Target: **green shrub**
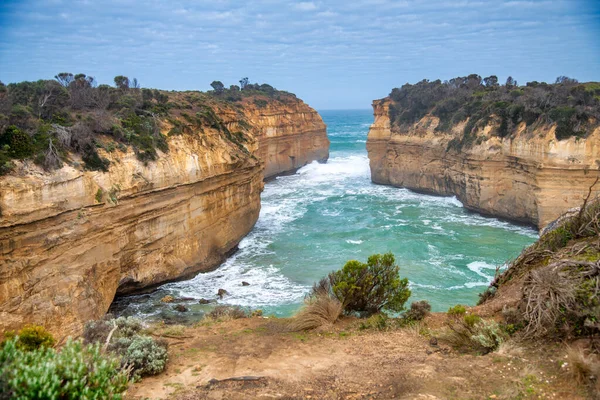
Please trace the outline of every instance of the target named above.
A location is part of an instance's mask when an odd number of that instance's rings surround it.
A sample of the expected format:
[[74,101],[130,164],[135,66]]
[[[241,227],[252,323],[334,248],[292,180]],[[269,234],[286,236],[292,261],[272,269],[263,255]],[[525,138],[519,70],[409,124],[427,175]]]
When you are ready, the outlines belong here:
[[7,332],[5,335],[8,340],[14,339],[18,348],[25,351],[32,351],[40,348],[47,347],[49,348],[55,345],[55,340],[51,333],[48,332],[44,327],[35,325],[26,325],[16,334],[12,332]]
[[0,350],[0,388],[8,398],[23,400],[62,399],[122,399],[122,393],[126,390],[128,383],[128,373],[122,370],[117,359],[102,354],[99,345],[91,346],[83,346],[81,342],[69,340],[60,351],[45,347],[41,347],[32,351],[25,351],[19,348],[15,339],[11,339],[6,342]]
[[110,162],[108,159],[100,157],[96,149],[92,145],[88,145],[85,149],[82,156],[85,166],[88,170],[99,171],[107,172],[110,164]]
[[465,314],[463,319],[466,324],[471,327],[474,327],[477,323],[481,322],[481,317],[475,314],[467,314],[466,316]]
[[0,147],[8,146],[7,151],[10,156],[14,158],[21,159],[26,158],[32,155],[34,150],[32,138],[26,133],[14,125],[9,125],[0,136]]
[[330,273],[328,277],[328,285],[333,294],[342,304],[347,314],[356,313],[362,316],[369,316],[384,310],[398,313],[404,309],[404,305],[410,296],[411,292],[408,287],[408,279],[399,277],[399,268],[395,263],[395,259],[392,253],[371,255],[365,264],[356,260],[348,261],[341,270]]
[[143,376],[157,374],[163,371],[168,361],[167,342],[162,340],[158,341],[148,336],[134,335],[130,337],[121,337],[109,346],[109,350],[121,355],[121,363],[123,367],[131,367],[133,378],[136,380]]
[[466,315],[462,318],[456,318],[450,321],[447,325],[446,330],[441,337],[448,342],[451,346],[460,351],[467,352],[473,352],[481,354],[486,354],[497,349],[501,343],[507,339],[508,335],[499,324],[492,320],[487,321],[475,315]]
[[466,313],[466,309],[465,306],[461,305],[456,305],[454,306],[449,308],[447,314],[450,316],[456,317],[457,316],[461,316],[465,314]]
[[384,313],[378,313],[371,316],[361,323],[359,327],[360,330],[371,329],[376,329],[382,331],[387,330],[389,326],[389,317]]
[[167,343],[142,334],[144,327],[140,319],[133,317],[120,317],[114,320],[109,316],[103,320],[91,321],[86,324],[83,335],[85,342],[91,344],[96,343],[104,345],[108,339],[109,333],[113,331],[107,350],[120,358],[123,367],[130,367],[133,379],[138,379],[142,376],[156,374],[163,371],[168,360]]

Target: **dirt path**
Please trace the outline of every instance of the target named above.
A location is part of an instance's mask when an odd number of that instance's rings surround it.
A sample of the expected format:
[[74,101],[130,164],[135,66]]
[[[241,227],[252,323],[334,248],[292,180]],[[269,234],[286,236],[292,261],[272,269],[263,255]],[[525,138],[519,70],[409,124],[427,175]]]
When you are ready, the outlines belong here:
[[[359,330],[357,321],[345,321],[330,332],[316,333],[284,333],[281,328],[285,321],[256,318],[250,318],[185,329],[180,338],[170,338],[170,360],[167,370],[158,376],[147,378],[129,389],[128,398],[135,399],[301,399],[584,399],[584,392],[577,388],[560,366],[563,351],[557,347],[525,348],[514,345],[503,346],[500,351],[483,356],[457,354],[443,344],[431,345],[429,333],[435,335],[435,330],[426,328],[399,329],[382,332],[374,330]],[[252,377],[239,381],[221,381],[233,377]]]

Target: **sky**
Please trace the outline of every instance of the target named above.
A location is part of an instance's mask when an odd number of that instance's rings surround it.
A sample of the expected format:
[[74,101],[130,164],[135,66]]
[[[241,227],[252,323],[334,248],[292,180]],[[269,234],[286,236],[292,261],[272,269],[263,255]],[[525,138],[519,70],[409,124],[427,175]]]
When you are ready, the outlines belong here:
[[368,109],[373,99],[385,97],[392,88],[426,79],[444,79],[476,73],[483,77],[494,74],[504,81],[510,74],[521,84],[534,80],[552,82],[561,74],[585,81],[600,81],[600,0],[397,0],[282,1],[184,0],[0,0],[0,80],[4,83],[51,78],[59,72],[86,73],[102,83],[112,84],[115,75],[135,76],[142,86],[171,90],[209,90],[212,80],[221,80],[225,85],[237,84],[242,77],[292,92],[317,109]]

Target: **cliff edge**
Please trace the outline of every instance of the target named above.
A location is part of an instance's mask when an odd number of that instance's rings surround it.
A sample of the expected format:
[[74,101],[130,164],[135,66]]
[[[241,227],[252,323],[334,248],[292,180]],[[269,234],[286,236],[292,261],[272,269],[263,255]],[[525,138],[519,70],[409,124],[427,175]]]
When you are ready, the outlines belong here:
[[[115,295],[130,293],[215,268],[253,227],[260,212],[260,196],[265,178],[298,168],[314,160],[327,160],[329,143],[324,124],[317,112],[291,94],[283,92],[269,93],[248,90],[249,94],[228,98],[196,92],[154,92],[148,104],[119,110],[90,108],[63,125],[45,122],[32,137],[32,153],[37,141],[46,140],[45,146],[56,147],[60,160],[53,169],[44,162],[54,155],[44,149],[39,160],[13,158],[10,163],[11,171],[0,177],[0,324],[3,331],[15,329],[27,323],[43,325],[59,336],[80,333],[86,321],[99,318],[107,311]],[[26,125],[11,125],[4,130],[13,136],[26,134]],[[113,90],[120,101],[147,93]],[[81,137],[88,138],[93,148],[74,145]],[[68,136],[70,144],[60,147],[63,136]],[[46,136],[39,136],[42,129],[47,129]]]
[[[417,111],[406,103],[406,99],[414,96],[406,86],[387,97],[373,102],[375,120],[368,133],[367,148],[370,161],[372,181],[438,195],[455,195],[467,208],[481,213],[535,226],[540,229],[570,208],[580,205],[597,176],[600,159],[600,128],[594,115],[600,108],[596,103],[589,107],[591,116],[560,119],[551,111],[528,114],[528,109],[517,101],[502,101],[502,96],[485,103],[485,96],[501,96],[507,89],[493,89],[476,82],[474,90],[464,89],[467,95],[473,96],[474,101],[458,100],[451,95],[462,89],[443,88],[447,83],[425,81],[416,85],[409,85],[450,91],[441,94],[428,105],[423,106]],[[527,96],[528,89],[552,93],[552,89],[527,88],[511,90],[509,95],[527,97],[522,101],[529,101],[533,95]],[[560,112],[571,108],[558,106]],[[572,131],[565,134],[565,125]]]

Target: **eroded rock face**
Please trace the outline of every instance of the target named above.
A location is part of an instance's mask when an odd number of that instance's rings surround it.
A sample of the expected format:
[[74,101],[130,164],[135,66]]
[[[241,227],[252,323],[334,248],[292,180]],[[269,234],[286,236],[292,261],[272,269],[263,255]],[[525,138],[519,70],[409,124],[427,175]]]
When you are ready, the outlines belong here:
[[503,139],[490,134],[493,126],[487,126],[478,133],[479,138],[472,147],[458,151],[449,146],[450,141],[461,136],[464,128],[464,123],[454,126],[450,133],[434,132],[439,121],[434,116],[427,116],[404,132],[392,132],[388,112],[389,103],[387,98],[373,102],[375,120],[369,131],[367,146],[370,162],[372,181],[439,195],[455,195],[468,208],[481,213],[533,225],[542,228],[570,208],[581,204],[598,174],[600,155],[600,128],[596,128],[592,134],[585,139],[555,140],[554,127],[548,126],[528,133],[523,123],[516,136]]
[[257,156],[265,162],[265,180],[280,174],[294,171],[313,161],[326,162],[329,155],[329,141],[326,134],[326,128],[319,114],[304,103],[300,101],[296,103],[286,104],[284,109],[268,105],[262,108],[248,107],[245,112],[251,125],[261,128],[256,134],[258,141]]
[[[265,171],[272,175],[295,169],[314,160],[326,160],[329,146],[322,120],[316,112],[299,100],[284,107],[249,108],[242,110],[250,124],[244,150],[218,132],[207,130],[201,135],[185,135],[169,138],[169,154],[161,154],[157,161],[143,165],[131,150],[101,154],[111,160],[108,173],[85,171],[68,166],[49,174],[32,165],[20,164],[16,173],[0,178],[0,332],[19,328],[28,322],[44,325],[59,337],[80,334],[85,322],[103,316],[116,294],[124,294],[193,275],[216,267],[252,228],[258,218]],[[220,110],[221,116],[231,127],[238,124],[239,116],[229,110]]]

